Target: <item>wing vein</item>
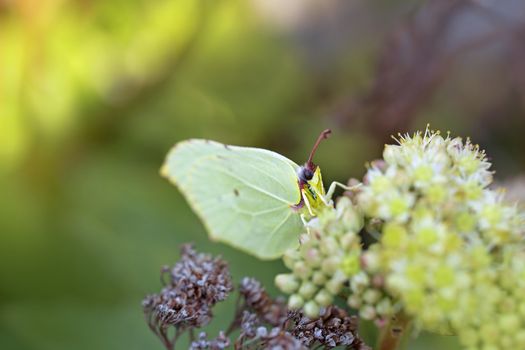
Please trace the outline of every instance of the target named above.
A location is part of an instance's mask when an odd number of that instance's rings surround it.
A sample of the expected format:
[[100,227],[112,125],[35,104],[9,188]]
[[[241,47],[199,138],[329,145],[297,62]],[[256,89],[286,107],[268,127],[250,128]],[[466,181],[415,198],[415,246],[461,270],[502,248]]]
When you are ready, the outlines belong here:
[[271,231],[270,235],[272,235],[273,236],[277,231],[279,229],[287,222],[289,218],[292,213],[291,210],[282,221]]
[[250,183],[231,172],[223,170],[224,169],[217,169],[217,171],[219,171],[235,179],[243,184],[247,187],[266,195],[288,205],[292,204],[290,203],[284,199],[277,196],[261,188]]

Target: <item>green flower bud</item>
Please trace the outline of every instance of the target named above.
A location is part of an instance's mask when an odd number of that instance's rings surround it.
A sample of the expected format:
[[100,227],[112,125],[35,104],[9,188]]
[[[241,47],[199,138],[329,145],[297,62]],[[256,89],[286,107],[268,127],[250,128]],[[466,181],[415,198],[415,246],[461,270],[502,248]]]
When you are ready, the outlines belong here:
[[320,243],[320,248],[323,254],[327,256],[332,256],[330,255],[338,254],[337,253],[339,249],[339,245],[337,241],[334,237],[324,237],[322,241]]
[[310,265],[309,266],[314,268],[319,267],[322,261],[322,257],[318,249],[314,247],[308,247],[304,249],[303,248],[302,254],[303,252],[303,258],[306,264]]
[[341,236],[339,240],[341,248],[347,251],[351,249],[354,244],[359,244],[359,238],[354,232],[350,231]]
[[368,250],[361,255],[361,260],[366,270],[372,273],[376,272],[380,269],[381,265],[381,258],[377,252],[372,251]]
[[435,184],[433,185],[429,185],[424,191],[426,198],[430,203],[437,204],[443,203],[448,196],[447,197],[448,192],[444,185],[439,184]]
[[[350,204],[348,207],[348,209],[343,212],[341,220],[346,230],[352,232],[358,232],[364,227],[364,222],[363,215],[359,212]],[[346,199],[349,203],[351,201],[346,197],[342,197],[342,199]]]
[[288,300],[288,307],[293,310],[296,310],[301,308],[304,304],[304,300],[301,296],[297,294],[294,294],[290,296]]
[[312,278],[312,282],[319,286],[324,285],[325,282],[326,284],[327,279],[326,275],[322,272],[321,271],[317,271],[313,273]]
[[383,159],[390,165],[395,165],[399,163],[402,163],[402,153],[400,152],[401,146],[395,145],[385,145],[385,147],[383,153]]
[[332,278],[326,283],[325,288],[333,295],[337,295],[342,290],[343,286],[343,281],[337,278]]
[[313,301],[309,301],[304,305],[303,310],[306,316],[313,319],[318,317],[320,312],[320,307],[316,302],[312,300]]
[[434,272],[434,280],[437,287],[442,288],[453,285],[455,281],[455,272],[451,267],[447,266],[439,266]]
[[413,174],[415,183],[421,185],[425,183],[428,183],[432,178],[434,174],[432,167],[428,164],[421,164],[413,170]]
[[275,283],[277,287],[285,293],[290,294],[295,292],[299,287],[299,283],[295,276],[292,274],[278,274],[275,278]]
[[347,300],[347,304],[351,307],[355,309],[359,309],[360,308],[362,304],[362,300],[355,294],[351,294],[348,298]]
[[353,277],[351,281],[351,289],[356,293],[363,291],[369,284],[370,282],[369,278],[367,274],[363,272],[361,272],[353,276]]
[[341,263],[341,259],[338,255],[334,255],[332,256],[328,256],[323,262],[321,268],[324,273],[328,275],[331,275],[335,273],[338,269]]
[[378,314],[381,315],[391,315],[393,312],[393,306],[391,300],[388,298],[384,298],[379,302],[377,304],[376,309]]
[[368,320],[372,320],[377,316],[376,311],[374,307],[369,305],[364,305],[366,306],[361,307],[359,311],[359,314],[363,319]]
[[457,227],[460,232],[469,232],[475,229],[476,221],[476,217],[472,214],[466,211],[459,213],[456,217],[456,221],[455,223]]
[[301,257],[299,252],[295,249],[289,249],[283,256],[283,261],[285,265],[288,269],[293,269],[294,265],[300,258]]
[[347,276],[352,276],[356,274],[360,271],[360,256],[356,254],[352,254],[344,258],[341,264],[341,269],[346,275]]
[[404,226],[400,224],[396,223],[386,223],[383,229],[382,243],[388,247],[393,248],[399,248],[404,244],[407,239],[407,232]]
[[375,289],[367,289],[363,294],[363,299],[366,303],[370,304],[374,304],[379,300],[381,296],[381,292]]
[[306,265],[304,261],[297,261],[294,265],[293,269],[293,273],[298,277],[302,279],[306,279],[311,275],[312,271],[310,267]]
[[318,288],[317,287],[314,283],[305,281],[303,283],[299,289],[298,293],[305,299],[307,300],[311,298],[314,295]]
[[333,303],[333,295],[327,291],[325,290],[320,290],[315,297],[315,302],[324,307],[327,307]]

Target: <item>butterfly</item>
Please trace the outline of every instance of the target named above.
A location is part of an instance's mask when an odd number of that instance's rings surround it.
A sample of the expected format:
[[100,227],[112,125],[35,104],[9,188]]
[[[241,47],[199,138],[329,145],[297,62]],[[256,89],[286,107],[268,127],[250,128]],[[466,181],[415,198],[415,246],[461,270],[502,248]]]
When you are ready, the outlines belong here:
[[271,259],[280,257],[286,250],[299,244],[299,235],[304,232],[306,219],[313,217],[326,207],[333,207],[332,196],[336,186],[347,187],[334,181],[326,193],[324,187],[320,168],[313,163],[313,157],[320,143],[330,135],[331,131],[327,129],[320,134],[306,163],[300,166],[289,159],[275,152],[258,148],[232,146],[209,140],[199,139],[191,139],[179,142],[169,152],[161,169],[161,174],[175,184],[186,199],[195,213],[199,216],[212,239],[221,241],[262,259]]

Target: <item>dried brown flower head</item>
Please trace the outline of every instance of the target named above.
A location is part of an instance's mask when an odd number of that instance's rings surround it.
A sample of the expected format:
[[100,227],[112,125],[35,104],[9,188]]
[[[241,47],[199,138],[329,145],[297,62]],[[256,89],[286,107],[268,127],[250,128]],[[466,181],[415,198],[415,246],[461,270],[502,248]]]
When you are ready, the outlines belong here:
[[315,319],[310,319],[299,312],[292,314],[291,319],[295,322],[295,326],[291,330],[291,334],[298,339],[304,344],[310,348],[315,345],[320,345],[327,349],[333,348],[337,346],[344,346],[349,349],[362,350],[370,349],[359,337],[357,333],[358,321],[356,316],[349,316],[347,312],[335,306],[332,306],[327,308],[319,318]]
[[213,316],[212,307],[218,302],[224,300],[233,289],[231,277],[226,263],[220,258],[196,252],[191,245],[183,245],[181,252],[181,259],[171,269],[163,268],[163,276],[169,277],[160,293],[147,296],[143,302],[143,307],[149,327],[160,339],[167,350],[173,350],[180,335],[187,331],[190,338],[190,350],[223,350],[231,346],[230,337],[235,330],[241,331],[232,346],[237,350],[267,349],[280,350],[304,350],[309,348],[330,349],[336,346],[343,346],[348,349],[368,350],[357,334],[357,318],[348,316],[343,310],[334,307],[328,307],[320,318],[311,320],[298,311],[290,312],[283,299],[274,299],[265,290],[259,281],[247,277],[242,280],[239,286],[239,297],[233,320],[226,332],[220,332],[217,337],[209,339],[205,332],[201,332],[196,340],[193,336],[194,330],[208,324]]
[[189,350],[222,350],[228,348],[230,345],[230,341],[228,337],[223,333],[225,332],[220,332],[218,336],[214,339],[208,340],[205,332],[200,332],[198,341],[193,341],[190,346]]
[[[191,245],[184,245],[181,250],[181,259],[174,266],[170,272],[170,278],[159,294],[154,294],[146,297],[143,302],[143,309],[150,328],[161,340],[168,349],[172,349],[180,333],[189,328],[202,327],[210,322],[212,315],[212,308],[216,303],[225,299],[233,288],[231,277],[227,264],[220,258],[196,252]],[[171,337],[168,333],[170,327],[175,328],[175,335]]]
[[245,308],[256,313],[263,321],[273,326],[279,326],[286,320],[288,311],[284,300],[271,298],[262,286],[260,282],[253,278],[245,277],[241,282],[239,288],[239,292],[244,299],[245,304]]

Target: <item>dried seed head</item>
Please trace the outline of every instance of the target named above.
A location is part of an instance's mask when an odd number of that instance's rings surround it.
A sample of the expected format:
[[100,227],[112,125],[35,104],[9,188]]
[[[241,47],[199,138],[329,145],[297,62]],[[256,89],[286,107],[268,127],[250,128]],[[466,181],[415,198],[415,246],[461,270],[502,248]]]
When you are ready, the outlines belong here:
[[358,326],[357,317],[353,316],[349,316],[347,312],[335,306],[332,306],[325,309],[324,313],[322,313],[320,317],[313,319],[307,317],[298,312],[291,316],[296,326],[292,328],[291,333],[293,335],[309,348],[317,344],[323,346],[328,349],[338,346],[344,346],[349,349],[363,350],[369,349],[360,338],[357,332]]
[[290,333],[282,330],[274,327],[262,343],[264,349],[285,350],[306,350],[308,349],[303,343]]
[[282,300],[275,300],[270,297],[262,286],[260,282],[253,278],[245,277],[241,282],[239,289],[239,293],[243,296],[246,308],[251,311],[257,314],[258,317],[263,321],[273,326],[279,326],[286,318],[288,310],[287,310],[286,306]]
[[181,258],[170,271],[169,281],[165,281],[165,286],[160,293],[147,296],[143,301],[143,309],[150,328],[165,343],[171,344],[172,340],[168,339],[168,328],[173,327],[180,331],[190,328],[200,327],[208,324],[212,316],[211,309],[215,303],[224,300],[233,288],[230,274],[226,263],[221,258],[214,258],[209,255],[196,252],[191,245],[183,245],[181,252]]
[[200,332],[198,341],[193,341],[190,346],[189,350],[224,350],[230,346],[230,341],[228,337],[223,333],[225,332],[220,332],[218,336],[214,339],[208,340],[205,332]]

